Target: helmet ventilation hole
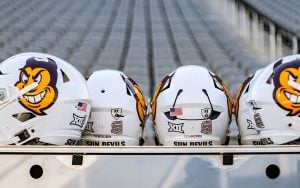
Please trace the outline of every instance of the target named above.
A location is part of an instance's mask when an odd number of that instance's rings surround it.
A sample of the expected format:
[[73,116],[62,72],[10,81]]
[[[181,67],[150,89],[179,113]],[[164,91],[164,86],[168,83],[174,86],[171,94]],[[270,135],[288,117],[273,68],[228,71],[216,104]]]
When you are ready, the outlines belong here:
[[60,69],[63,79],[64,84],[65,82],[69,82],[71,80],[69,78],[64,71]]
[[126,87],[126,89],[127,95],[131,96],[131,95],[130,91],[128,87]]
[[29,113],[23,113],[13,114],[12,116],[18,120],[22,122],[25,122],[36,117],[33,113],[27,112]]
[[101,93],[105,93],[105,89],[103,89],[102,88]]
[[274,73],[272,73],[269,77],[266,82],[268,84],[272,84],[272,80],[274,76]]

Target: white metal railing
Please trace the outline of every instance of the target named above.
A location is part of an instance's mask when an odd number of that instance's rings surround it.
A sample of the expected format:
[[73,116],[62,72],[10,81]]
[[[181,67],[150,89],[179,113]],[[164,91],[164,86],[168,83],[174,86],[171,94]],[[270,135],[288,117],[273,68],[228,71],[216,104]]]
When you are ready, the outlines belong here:
[[75,154],[88,155],[154,155],[186,155],[184,154],[193,155],[216,155],[229,154],[244,155],[267,154],[300,154],[300,145],[274,145],[260,146],[244,145],[242,146],[238,145],[228,146],[199,147],[178,147],[156,146],[150,146],[128,147],[102,147],[80,146],[0,146],[0,155],[7,154],[7,155],[11,154],[32,155],[71,155]]
[[0,146],[0,181],[2,187],[41,187],[45,188],[62,187],[144,187],[219,187],[223,188],[232,187],[271,187],[275,188],[286,187],[299,187],[300,151],[300,146],[294,146],[287,145],[283,146],[223,146],[198,148],[186,147],[182,148],[174,147],[166,147],[162,146],[158,147],[151,146],[131,147],[105,147],[65,146]]

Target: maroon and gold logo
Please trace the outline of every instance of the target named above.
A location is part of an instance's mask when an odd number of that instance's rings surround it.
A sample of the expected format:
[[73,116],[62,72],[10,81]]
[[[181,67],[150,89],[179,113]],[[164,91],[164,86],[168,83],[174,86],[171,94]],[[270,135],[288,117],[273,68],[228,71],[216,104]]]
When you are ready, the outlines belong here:
[[282,64],[282,60],[281,60],[274,65],[274,73],[273,80],[275,88],[274,89],[273,93],[273,97],[276,102],[279,106],[285,110],[289,111],[288,116],[292,116],[297,115],[300,111],[300,58],[299,60],[295,60],[287,63]]
[[145,99],[143,95],[142,91],[136,82],[132,79],[128,77],[126,79],[122,74],[121,76],[122,78],[125,82],[127,87],[133,94],[136,101],[136,107],[138,115],[139,118],[142,124],[144,125],[146,121],[146,117],[147,105],[145,101]]
[[233,109],[233,103],[229,90],[225,84],[218,76],[214,74],[209,71],[209,73],[213,80],[215,88],[219,89],[219,90],[223,91],[227,99],[227,103],[228,111],[230,119],[231,122],[232,111]]
[[57,66],[53,59],[47,58],[48,59],[33,57],[27,60],[25,65],[20,69],[19,80],[14,85],[20,90],[21,90],[35,83],[38,85],[29,91],[23,94],[19,101],[22,106],[38,115],[43,115],[47,114],[44,111],[53,105],[57,99],[58,93],[56,86],[57,80]]
[[137,102],[136,106],[137,108],[138,115],[142,123],[145,124],[146,119],[146,115],[147,107],[144,97],[141,90],[139,86],[135,83],[134,86],[135,93],[135,97]]
[[171,81],[173,76],[174,76],[175,72],[175,71],[170,74],[164,77],[162,81],[161,80],[157,87],[151,100],[152,117],[153,121],[155,119],[156,115],[157,99],[160,93],[161,93],[165,90],[169,88],[170,88]]
[[242,84],[238,90],[237,94],[236,95],[235,101],[233,105],[233,107],[236,118],[238,117],[239,107],[239,101],[244,91],[247,90],[246,87],[247,85],[249,88],[249,85],[248,85],[250,81],[251,81],[254,76],[255,75],[250,75],[252,76],[247,77],[245,81]]

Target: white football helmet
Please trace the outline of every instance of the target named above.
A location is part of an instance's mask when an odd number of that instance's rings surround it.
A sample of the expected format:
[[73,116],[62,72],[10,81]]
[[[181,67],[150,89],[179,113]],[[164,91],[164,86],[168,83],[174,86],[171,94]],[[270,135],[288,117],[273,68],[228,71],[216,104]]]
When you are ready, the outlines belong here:
[[241,87],[237,95],[235,105],[235,111],[240,137],[240,144],[253,145],[282,144],[288,144],[298,139],[300,135],[300,83],[300,55],[292,55],[290,56],[284,57],[259,70],[245,81]]
[[13,144],[17,145],[32,144],[74,145],[80,140],[82,132],[86,125],[90,111],[91,104],[86,83],[84,78],[75,68],[65,61],[57,57],[48,54],[36,53],[23,53],[11,57],[0,63],[0,144]]
[[140,88],[133,80],[120,71],[114,70],[100,70],[92,73],[92,74],[87,81],[92,100],[92,108],[89,120],[80,143],[83,145],[98,146],[134,146],[142,144],[143,138],[142,139],[144,125],[146,120],[146,111],[147,109],[144,97]]
[[227,88],[220,78],[210,71],[203,67],[194,65],[186,65],[178,68],[163,79],[159,84],[151,101],[152,115],[155,125],[155,129],[157,138],[156,140],[160,145],[177,146],[206,146],[226,144],[229,142],[227,135],[232,113],[232,101]]

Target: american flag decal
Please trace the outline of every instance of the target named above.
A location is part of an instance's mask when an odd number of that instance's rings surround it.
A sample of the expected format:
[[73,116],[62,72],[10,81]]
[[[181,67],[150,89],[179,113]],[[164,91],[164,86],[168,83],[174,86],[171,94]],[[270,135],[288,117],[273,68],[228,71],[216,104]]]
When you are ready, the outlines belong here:
[[170,108],[170,116],[175,116],[182,115],[182,108]]
[[87,106],[87,104],[82,102],[79,102],[76,107],[77,109],[77,110],[86,112]]

